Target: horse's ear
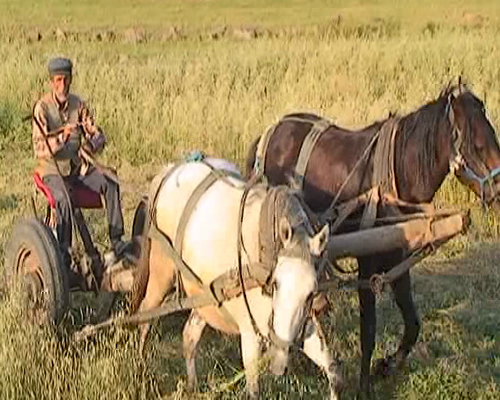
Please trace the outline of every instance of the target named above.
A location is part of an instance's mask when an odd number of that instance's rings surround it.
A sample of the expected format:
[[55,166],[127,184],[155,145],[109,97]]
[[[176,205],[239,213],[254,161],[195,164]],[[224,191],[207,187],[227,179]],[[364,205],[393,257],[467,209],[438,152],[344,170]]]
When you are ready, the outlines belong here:
[[309,239],[309,245],[311,254],[315,256],[321,256],[325,249],[328,243],[330,229],[328,224],[325,224],[321,230],[313,237]]
[[282,242],[284,247],[288,247],[287,246],[291,240],[293,234],[291,225],[290,224],[286,217],[282,217],[279,223],[279,235],[281,242]]
[[439,98],[440,97],[448,96],[449,93],[453,91],[452,90],[453,79],[450,79],[446,85],[441,91],[439,94]]
[[450,91],[453,86],[453,79],[450,79],[447,85],[446,90],[447,92]]
[[462,77],[463,76],[459,75],[458,80],[458,86],[459,94],[462,94],[468,90],[467,87],[467,85],[463,82]]
[[448,101],[448,107],[451,107],[451,105],[453,101],[455,98],[455,96],[453,92],[450,92],[448,95],[447,103]]

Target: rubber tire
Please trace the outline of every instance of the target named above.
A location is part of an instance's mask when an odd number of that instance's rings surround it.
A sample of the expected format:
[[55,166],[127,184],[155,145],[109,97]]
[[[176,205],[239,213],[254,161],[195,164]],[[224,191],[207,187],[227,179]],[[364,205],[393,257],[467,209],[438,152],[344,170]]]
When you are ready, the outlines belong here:
[[10,240],[6,248],[4,265],[6,282],[9,288],[18,273],[17,256],[20,249],[24,246],[31,248],[37,255],[41,266],[41,270],[48,295],[47,304],[47,314],[49,322],[57,326],[60,323],[67,311],[69,306],[69,289],[68,278],[63,265],[58,243],[51,230],[45,225],[35,218],[31,218],[17,223],[13,230]]

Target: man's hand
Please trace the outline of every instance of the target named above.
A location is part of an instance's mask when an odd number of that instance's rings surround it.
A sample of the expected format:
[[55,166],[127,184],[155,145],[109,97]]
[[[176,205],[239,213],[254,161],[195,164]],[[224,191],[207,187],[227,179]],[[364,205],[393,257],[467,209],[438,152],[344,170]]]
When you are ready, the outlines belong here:
[[81,117],[81,121],[84,131],[88,137],[93,137],[98,131],[97,127],[95,124],[94,113],[84,106],[82,110]]
[[65,142],[67,142],[74,131],[78,125],[73,123],[74,124],[68,124],[64,126],[64,129],[62,133],[62,140]]
[[88,119],[83,121],[82,124],[84,131],[89,138],[90,138],[97,134],[98,133],[98,129],[94,122],[94,121],[89,118]]
[[98,131],[97,127],[93,124],[86,124],[85,126],[85,130],[87,134],[89,137],[93,137]]

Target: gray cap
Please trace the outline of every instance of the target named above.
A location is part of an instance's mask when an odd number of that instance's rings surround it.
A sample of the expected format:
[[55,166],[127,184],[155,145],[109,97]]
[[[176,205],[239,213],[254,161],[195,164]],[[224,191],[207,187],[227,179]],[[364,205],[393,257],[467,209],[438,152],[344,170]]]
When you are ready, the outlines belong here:
[[59,58],[54,58],[49,61],[48,65],[48,69],[50,76],[59,75],[71,75],[72,73],[72,61],[66,58],[62,58],[58,57]]

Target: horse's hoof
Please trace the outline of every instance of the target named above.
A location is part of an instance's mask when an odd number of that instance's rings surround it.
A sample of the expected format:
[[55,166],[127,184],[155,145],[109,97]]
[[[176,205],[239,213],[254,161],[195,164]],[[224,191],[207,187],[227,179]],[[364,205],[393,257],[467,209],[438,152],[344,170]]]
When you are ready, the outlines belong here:
[[385,377],[394,375],[396,372],[396,361],[394,357],[385,357],[387,358],[383,358],[376,360],[374,366],[373,371],[373,375]]

